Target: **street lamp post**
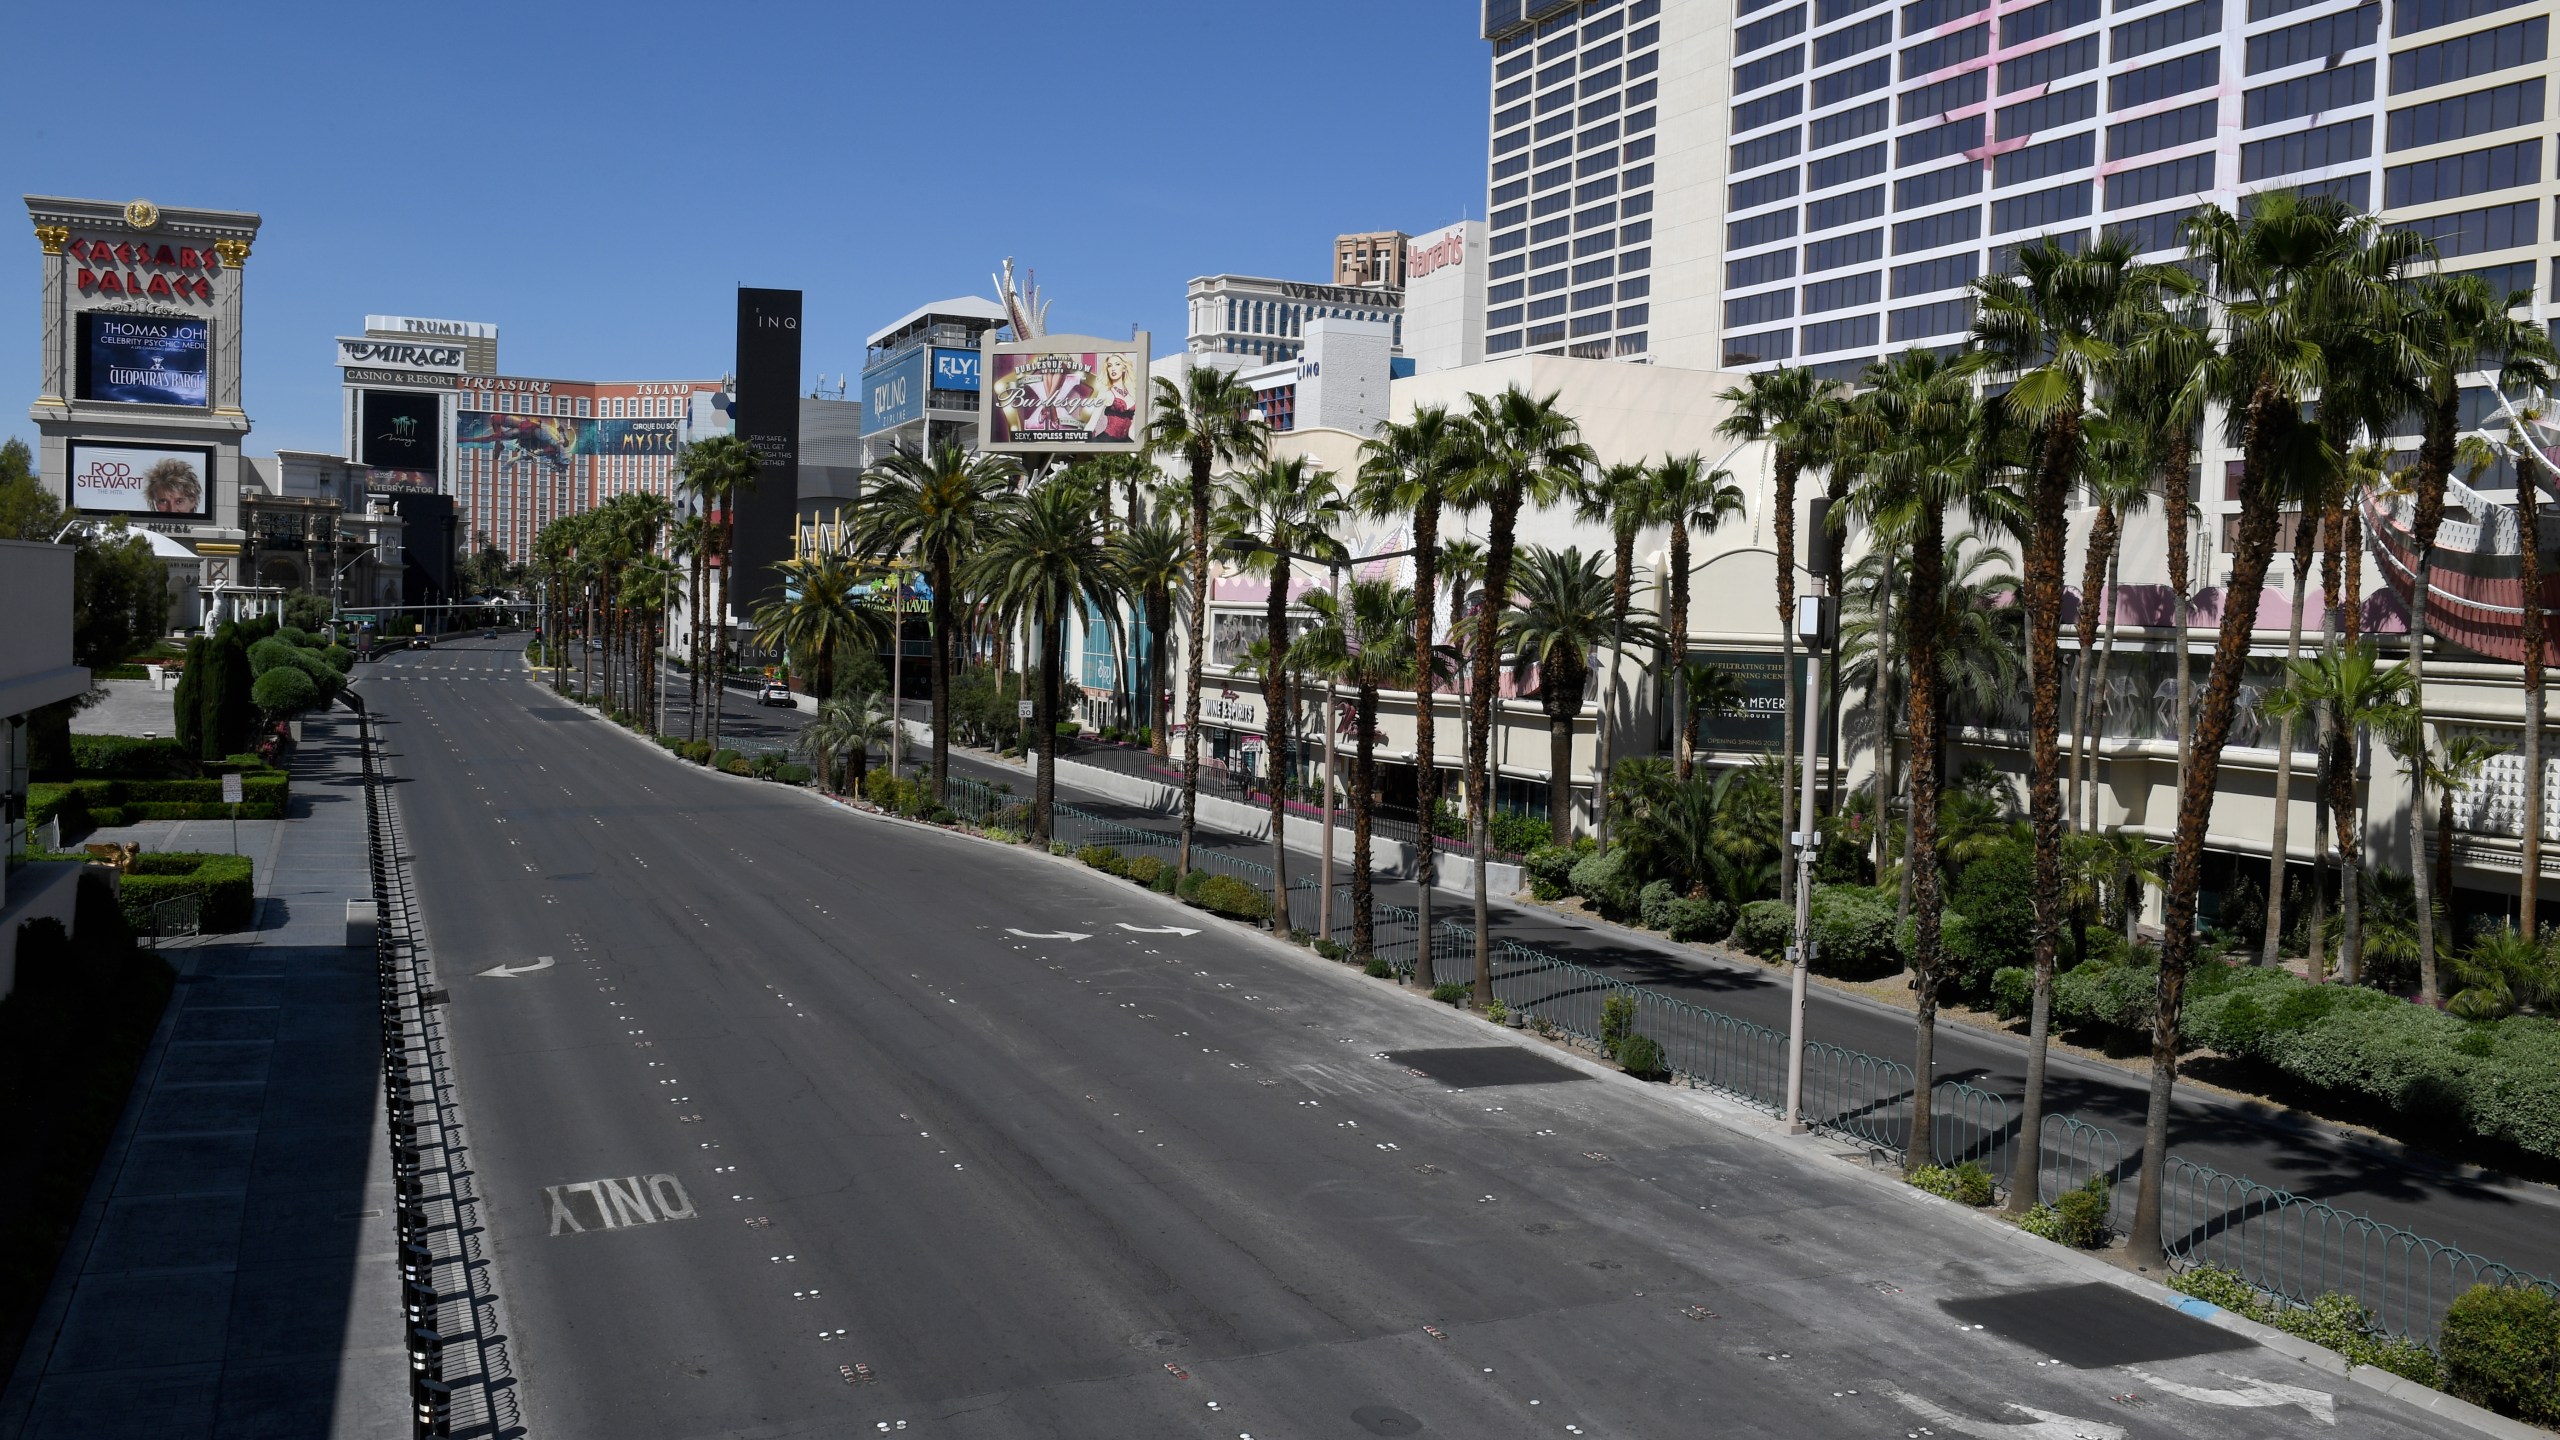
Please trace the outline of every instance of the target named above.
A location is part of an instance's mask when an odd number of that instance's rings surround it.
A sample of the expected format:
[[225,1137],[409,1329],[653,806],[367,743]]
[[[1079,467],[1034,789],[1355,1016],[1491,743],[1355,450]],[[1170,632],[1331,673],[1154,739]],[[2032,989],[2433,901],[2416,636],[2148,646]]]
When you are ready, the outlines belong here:
[[[1816,813],[1816,777],[1824,708],[1816,701],[1821,693],[1823,662],[1832,634],[1829,587],[1835,543],[1827,530],[1828,502],[1817,498],[1810,513],[1813,559],[1809,592],[1799,597],[1792,635],[1803,642],[1809,661],[1804,695],[1802,768],[1797,827],[1790,836],[1798,870],[1794,899],[1794,943],[1789,947],[1790,973],[1789,1036],[1784,1122],[1789,1134],[1806,1130],[1802,1103],[1808,975],[1815,948],[1811,930],[1811,899],[1821,844]],[[1913,1146],[1926,1148],[1929,1137],[1914,1135]],[[1922,1075],[1917,1083],[1927,1085],[1930,1078]]]

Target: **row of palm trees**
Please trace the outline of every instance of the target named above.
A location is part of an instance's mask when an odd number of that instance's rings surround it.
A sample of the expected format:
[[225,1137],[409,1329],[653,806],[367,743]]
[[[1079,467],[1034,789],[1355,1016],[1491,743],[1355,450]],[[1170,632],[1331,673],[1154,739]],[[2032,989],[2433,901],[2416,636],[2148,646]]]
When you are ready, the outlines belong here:
[[[2230,562],[2215,645],[2200,696],[2178,665],[2179,803],[2169,860],[2144,1156],[2131,1239],[2137,1261],[2159,1258],[2160,1188],[2185,982],[2196,960],[2204,843],[2267,575],[2291,509],[2297,562],[2286,685],[2269,708],[2281,720],[2275,814],[2286,815],[2295,724],[2318,726],[2321,794],[2340,850],[2347,975],[2359,964],[2357,742],[2371,728],[2408,759],[2417,788],[2416,921],[2424,998],[2436,999],[2436,901],[2446,873],[2426,865],[2427,786],[2477,761],[2429,745],[2422,718],[2428,569],[2451,475],[2468,463],[2459,426],[2464,378],[2486,370],[2508,392],[2543,383],[2553,362],[2548,336],[2513,315],[2529,297],[2492,294],[2478,277],[2437,273],[2422,239],[2324,199],[2267,193],[2239,217],[2209,206],[2187,221],[2182,263],[2142,263],[2132,243],[2112,236],[2076,250],[2046,239],[2021,248],[2007,271],[1976,282],[1973,340],[1953,353],[1911,350],[1873,365],[1855,388],[1816,386],[1799,370],[1768,371],[1737,391],[1729,430],[1769,440],[1783,492],[1805,471],[1824,472],[1834,520],[1864,525],[1869,557],[1851,574],[1868,652],[1854,674],[1878,709],[1876,817],[1897,779],[1896,728],[1909,753],[1905,853],[1918,997],[1914,1073],[1929,1076],[1940,949],[1937,837],[1950,706],[1947,645],[1980,607],[1950,608],[1949,570],[2016,543],[2027,701],[2027,809],[2035,855],[2030,1071],[2021,1134],[2039,1133],[2057,934],[2072,909],[2065,883],[2072,840],[2096,831],[2097,748],[2088,742],[2088,693],[2110,663],[2126,519],[2159,494],[2181,663],[2189,608],[2190,467],[2208,422],[2239,455]],[[2410,662],[2386,668],[2360,632],[2361,503],[2368,492],[2413,502],[2416,564]],[[2061,638],[2069,512],[2076,495],[2092,503],[2066,757]],[[2327,599],[2321,655],[2302,657],[2302,596],[2316,549]],[[2541,452],[2513,434],[2526,529],[2533,529]],[[2271,857],[2266,960],[2281,924],[2285,843],[2280,829]],[[2413,417],[2421,440],[2413,454],[2389,455],[2374,441]],[[2034,1203],[2035,1145],[2021,1146],[2014,1204]],[[2527,625],[2537,619],[2534,540],[2525,541]],[[2518,898],[2531,925],[2537,864],[2529,854]],[[1928,1134],[1929,1085],[1915,1086],[1913,1134]],[[2539,691],[2539,635],[2526,643],[2527,686]],[[2539,705],[2528,700],[2527,748],[2539,749]],[[1781,577],[1793,571],[1792,537],[1780,536]],[[2538,812],[2524,822],[2529,851],[2541,829]]]

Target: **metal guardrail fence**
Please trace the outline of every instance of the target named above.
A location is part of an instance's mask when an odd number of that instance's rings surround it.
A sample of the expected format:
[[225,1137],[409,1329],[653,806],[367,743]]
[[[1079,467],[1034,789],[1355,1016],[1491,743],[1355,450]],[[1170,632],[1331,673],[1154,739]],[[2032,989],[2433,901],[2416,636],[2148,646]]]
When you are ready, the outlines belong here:
[[2438,1336],[2449,1304],[2475,1285],[2524,1285],[2560,1297],[2560,1283],[2351,1211],[2278,1190],[2171,1155],[2167,1159],[2162,1201],[2164,1246],[2175,1266],[2215,1264],[2235,1271],[2251,1285],[2295,1304],[2306,1304],[2326,1292],[2344,1292],[2369,1306],[2383,1330],[2431,1342]]
[[[2299,1305],[2334,1291],[2356,1297],[2392,1333],[2432,1343],[2451,1300],[2475,1284],[2524,1284],[2560,1295],[2560,1283],[2392,1225],[2172,1155],[2164,1193],[2164,1241],[2174,1267],[2219,1264],[2262,1291]],[[1722,1092],[1776,1114],[1784,1105],[1787,1037],[1783,1032],[1644,988],[1512,941],[1491,946],[1492,990],[1510,1011],[1597,1046],[1608,999],[1623,994],[1635,1002],[1634,1030],[1655,1039],[1676,1079]],[[1818,1041],[1805,1043],[1803,1114],[1808,1124],[1898,1160],[1909,1153],[1913,1071],[1901,1062]],[[2109,1224],[2120,1232],[2130,1220],[2137,1156],[2113,1130],[2066,1114],[2044,1116],[2038,1143],[2039,1202],[2050,1202],[2099,1176],[2109,1188]],[[2012,1099],[1954,1080],[1934,1088],[1928,1153],[1937,1164],[1977,1163],[2006,1189],[2019,1121]],[[1054,835],[1072,848],[1096,844],[1170,859],[1178,837],[1058,805]],[[1417,914],[1410,907],[1376,903],[1374,956],[1409,981],[1418,958]],[[1440,920],[1434,950],[1436,980],[1473,983],[1476,935],[1468,926]],[[1209,846],[1194,845],[1193,864],[1269,890],[1268,866]],[[988,813],[1021,799],[954,777],[952,808],[965,816]],[[1304,876],[1290,885],[1288,922],[1311,932],[1318,921],[1318,881]],[[1347,941],[1352,929],[1351,888],[1338,885],[1331,938]]]

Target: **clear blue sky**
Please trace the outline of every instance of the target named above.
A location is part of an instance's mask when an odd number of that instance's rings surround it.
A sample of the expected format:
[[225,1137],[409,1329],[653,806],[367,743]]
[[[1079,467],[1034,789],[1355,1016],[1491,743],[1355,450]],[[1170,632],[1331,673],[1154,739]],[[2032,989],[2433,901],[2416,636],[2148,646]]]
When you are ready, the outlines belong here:
[[[604,4],[576,7],[513,5],[27,6],[6,22],[14,83],[0,90],[0,150],[11,194],[38,193],[258,211],[265,225],[248,270],[244,373],[252,453],[335,446],[340,393],[329,342],[377,312],[497,322],[506,372],[593,380],[716,377],[731,368],[736,284],[804,289],[806,372],[860,372],[863,336],[924,301],[992,290],[988,277],[1007,253],[1037,271],[1055,330],[1120,335],[1143,323],[1161,354],[1181,345],[1185,281],[1221,270],[1327,280],[1335,233],[1430,227],[1482,211],[1486,55],[1475,0],[1123,0],[1106,3]],[[0,432],[34,439],[39,253],[21,210],[0,303]]]

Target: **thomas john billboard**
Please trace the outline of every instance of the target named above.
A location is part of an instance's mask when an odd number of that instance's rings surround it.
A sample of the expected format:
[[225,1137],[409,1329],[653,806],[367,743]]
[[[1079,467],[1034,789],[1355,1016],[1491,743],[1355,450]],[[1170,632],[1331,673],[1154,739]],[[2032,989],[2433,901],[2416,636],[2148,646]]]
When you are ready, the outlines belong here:
[[78,359],[79,395],[84,400],[203,407],[208,401],[208,324],[203,320],[128,315],[93,311],[81,313]]

